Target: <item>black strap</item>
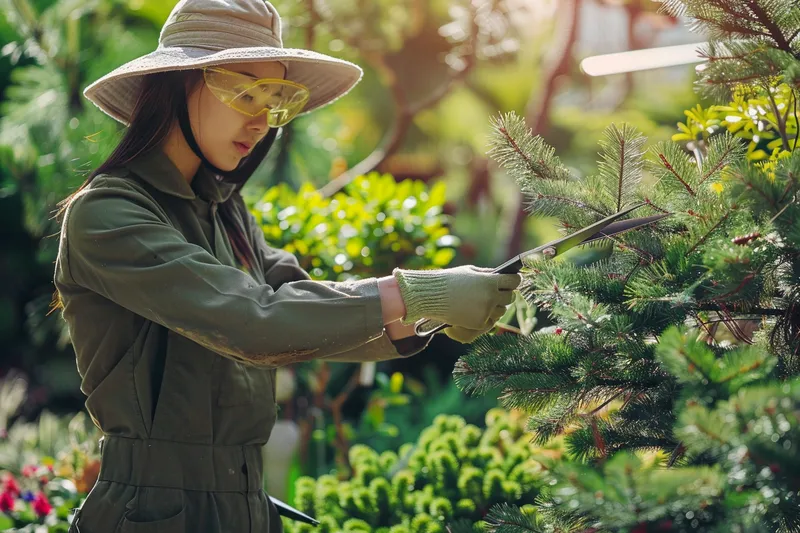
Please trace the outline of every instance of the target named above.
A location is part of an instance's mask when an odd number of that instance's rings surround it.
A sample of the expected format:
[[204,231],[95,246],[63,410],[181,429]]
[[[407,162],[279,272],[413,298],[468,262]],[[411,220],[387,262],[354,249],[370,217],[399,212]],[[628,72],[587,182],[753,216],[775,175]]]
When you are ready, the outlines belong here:
[[225,177],[228,173],[220,169],[215,166],[205,157],[196,141],[191,128],[188,112],[187,102],[183,102],[183,104],[179,105],[178,116],[179,124],[183,134],[189,146],[192,150],[211,171],[221,176]]

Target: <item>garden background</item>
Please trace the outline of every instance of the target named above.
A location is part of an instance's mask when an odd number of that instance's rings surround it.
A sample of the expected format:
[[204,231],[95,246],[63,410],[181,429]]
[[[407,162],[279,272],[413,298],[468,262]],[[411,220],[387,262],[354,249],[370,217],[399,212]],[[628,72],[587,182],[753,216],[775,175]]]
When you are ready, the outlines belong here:
[[[345,98],[284,128],[270,157],[245,190],[245,196],[262,223],[268,241],[293,252],[316,279],[387,275],[395,265],[416,268],[472,263],[491,267],[519,252],[561,235],[555,217],[528,216],[519,186],[507,171],[486,155],[494,117],[512,111],[556,149],[564,165],[579,176],[596,170],[597,141],[610,123],[629,123],[654,143],[676,137],[708,119],[702,108],[686,113],[702,100],[693,90],[694,68],[688,65],[592,78],[581,70],[580,61],[591,55],[700,42],[705,36],[688,31],[686,19],[659,12],[659,3],[641,0],[280,0],[274,2],[284,19],[284,45],[309,48],[354,61],[366,70],[362,83]],[[0,432],[0,467],[20,479],[49,478],[48,498],[33,490],[4,526],[30,521],[62,527],[96,475],[96,436],[85,416],[74,358],[61,316],[49,312],[58,228],[52,218],[56,203],[74,190],[110,150],[120,134],[119,126],[88,103],[81,94],[86,85],[117,66],[156,47],[159,28],[175,3],[161,0],[0,0],[0,220],[3,284],[0,293]],[[517,413],[500,409],[496,393],[470,398],[453,384],[453,367],[469,348],[438,335],[426,351],[410,359],[360,365],[309,363],[281,369],[278,389],[282,420],[265,454],[289,453],[286,470],[265,481],[271,493],[295,502],[305,494],[301,477],[347,475],[357,461],[381,463],[405,444],[469,428],[476,441],[510,431],[522,439],[526,430]],[[521,302],[499,330],[514,333],[548,326],[552,319]],[[521,480],[518,488],[503,486],[495,503],[523,498],[530,488]],[[473,458],[480,469],[504,457]],[[594,252],[588,249],[582,259],[589,263]]]

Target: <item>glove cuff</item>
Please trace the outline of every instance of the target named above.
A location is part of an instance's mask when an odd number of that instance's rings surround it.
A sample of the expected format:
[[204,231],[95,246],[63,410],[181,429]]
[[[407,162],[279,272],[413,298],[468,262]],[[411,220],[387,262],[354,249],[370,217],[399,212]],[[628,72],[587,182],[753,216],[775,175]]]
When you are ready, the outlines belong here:
[[408,270],[395,268],[392,273],[397,281],[401,296],[405,304],[406,314],[401,320],[402,325],[412,324],[423,318],[439,318],[447,309],[448,304],[447,297],[447,280],[441,269],[431,270]]

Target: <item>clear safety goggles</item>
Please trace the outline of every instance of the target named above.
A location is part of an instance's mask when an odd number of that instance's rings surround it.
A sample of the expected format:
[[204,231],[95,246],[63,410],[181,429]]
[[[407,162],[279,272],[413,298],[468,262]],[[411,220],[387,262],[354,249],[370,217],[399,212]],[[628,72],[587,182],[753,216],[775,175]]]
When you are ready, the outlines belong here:
[[251,117],[255,117],[267,112],[267,122],[270,127],[275,128],[283,126],[290,122],[306,105],[310,96],[309,89],[300,84],[286,80],[274,78],[254,79],[249,76],[217,67],[203,67],[205,82],[210,91],[222,102],[237,111]]

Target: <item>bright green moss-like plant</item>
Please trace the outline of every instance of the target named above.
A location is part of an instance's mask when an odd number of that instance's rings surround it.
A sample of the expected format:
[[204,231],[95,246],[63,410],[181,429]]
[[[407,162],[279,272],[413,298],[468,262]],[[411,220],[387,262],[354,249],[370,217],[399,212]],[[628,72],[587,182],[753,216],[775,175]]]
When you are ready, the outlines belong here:
[[350,479],[339,479],[334,475],[324,475],[317,479],[304,477],[297,480],[294,506],[322,522],[318,528],[287,520],[284,524],[287,533],[336,532],[413,533],[444,533],[448,524],[472,522],[478,528],[489,509],[498,504],[508,502],[528,510],[539,492],[542,464],[536,459],[544,456],[544,451],[531,443],[531,435],[524,430],[524,416],[494,408],[486,414],[486,429],[466,423],[462,417],[453,415],[439,415],[419,436],[416,443],[406,443],[396,451],[377,452],[363,444],[352,446],[349,459],[354,472]]

